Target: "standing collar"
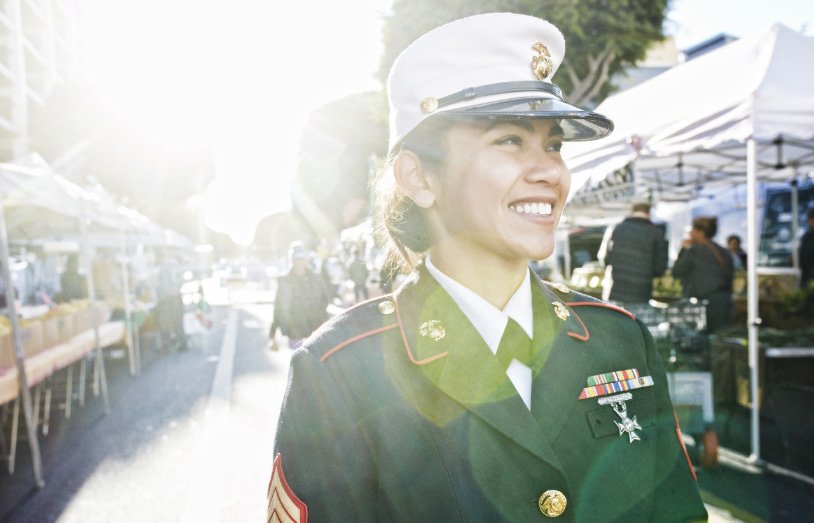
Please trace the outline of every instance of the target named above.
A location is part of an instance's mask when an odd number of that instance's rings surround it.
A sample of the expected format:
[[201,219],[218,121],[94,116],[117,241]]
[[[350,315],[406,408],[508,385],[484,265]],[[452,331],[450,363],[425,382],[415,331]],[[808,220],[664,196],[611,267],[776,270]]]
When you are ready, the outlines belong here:
[[533,314],[532,307],[530,275],[527,269],[524,279],[503,310],[498,309],[476,293],[443,273],[433,265],[428,254],[426,258],[426,266],[431,275],[450,296],[479,333],[492,352],[496,353],[509,317],[513,318],[524,330],[530,338],[533,337]]

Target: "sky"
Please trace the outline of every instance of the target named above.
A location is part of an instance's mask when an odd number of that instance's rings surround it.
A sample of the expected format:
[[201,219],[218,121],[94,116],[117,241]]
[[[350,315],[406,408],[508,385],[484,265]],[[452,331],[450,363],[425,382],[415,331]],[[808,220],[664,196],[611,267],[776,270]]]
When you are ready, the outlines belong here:
[[804,0],[672,0],[665,31],[669,35],[674,36],[679,50],[691,47],[721,33],[725,33],[736,37],[743,37],[769,23],[780,23],[809,36],[814,36],[814,1]]
[[[256,225],[264,216],[290,208],[289,187],[295,173],[300,134],[310,111],[348,94],[381,88],[372,77],[380,59],[382,15],[389,7],[391,0],[310,0],[306,2],[275,2],[268,0],[83,0],[83,42],[88,75],[99,96],[136,130],[164,143],[182,146],[211,143],[215,151],[216,178],[206,191],[188,202],[203,211],[210,229],[229,234],[238,244],[249,245]],[[675,38],[679,51],[722,33],[742,37],[770,22],[779,22],[814,37],[814,1],[804,0],[673,0],[664,31]]]

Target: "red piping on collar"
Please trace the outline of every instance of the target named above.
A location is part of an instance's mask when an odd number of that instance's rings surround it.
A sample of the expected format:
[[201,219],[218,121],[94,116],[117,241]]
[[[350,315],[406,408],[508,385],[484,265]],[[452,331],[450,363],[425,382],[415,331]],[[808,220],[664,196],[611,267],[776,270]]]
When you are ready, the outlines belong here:
[[417,365],[421,365],[426,364],[446,356],[448,355],[448,351],[443,352],[422,360],[416,360],[413,355],[409,347],[401,320],[398,302],[394,296],[393,300],[395,304],[395,308],[400,329],[406,352],[411,362]]
[[324,354],[320,357],[320,361],[323,362],[331,355],[340,349],[352,343],[368,336],[389,330],[398,326],[398,324],[393,324],[363,333],[347,340],[331,349]]
[[[576,312],[572,312],[577,319],[581,325],[585,334],[581,335],[573,332],[567,331],[567,334],[572,337],[578,339],[582,341],[588,341],[590,335],[584,323]],[[568,306],[588,304],[589,303],[583,303],[577,302],[579,303],[569,303]]]
[[606,303],[596,302],[575,302],[567,304],[569,307],[578,306],[591,306],[602,307],[614,310],[622,313],[630,317],[631,319],[636,320],[636,318],[633,314],[626,310]]

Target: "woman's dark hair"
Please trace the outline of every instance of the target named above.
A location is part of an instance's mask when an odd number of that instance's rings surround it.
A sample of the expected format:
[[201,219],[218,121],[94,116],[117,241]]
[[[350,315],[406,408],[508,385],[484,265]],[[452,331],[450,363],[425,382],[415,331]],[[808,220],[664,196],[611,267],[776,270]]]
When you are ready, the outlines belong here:
[[389,266],[405,272],[413,271],[422,254],[432,246],[432,232],[422,209],[413,202],[396,183],[392,171],[394,161],[401,151],[408,150],[416,154],[424,167],[432,172],[440,172],[445,167],[447,158],[447,146],[445,135],[455,120],[438,116],[425,120],[404,138],[401,144],[391,154],[386,165],[378,171],[374,184],[376,197],[377,233],[381,242],[385,247],[385,263]]
[[706,237],[706,238],[711,240],[717,233],[718,226],[716,217],[698,217],[693,220],[693,228],[694,228],[702,232]]

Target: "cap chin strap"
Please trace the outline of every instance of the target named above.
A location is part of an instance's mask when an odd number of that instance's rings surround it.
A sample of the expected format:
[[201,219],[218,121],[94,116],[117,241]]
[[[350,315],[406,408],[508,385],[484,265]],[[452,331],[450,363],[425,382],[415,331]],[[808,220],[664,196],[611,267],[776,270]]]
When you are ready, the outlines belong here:
[[438,99],[438,108],[439,108],[480,97],[508,93],[517,92],[540,91],[555,96],[558,100],[563,101],[561,89],[553,84],[545,82],[535,81],[516,81],[514,82],[505,82],[475,87],[470,87],[442,98]]

